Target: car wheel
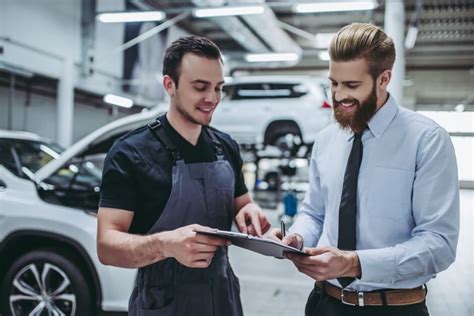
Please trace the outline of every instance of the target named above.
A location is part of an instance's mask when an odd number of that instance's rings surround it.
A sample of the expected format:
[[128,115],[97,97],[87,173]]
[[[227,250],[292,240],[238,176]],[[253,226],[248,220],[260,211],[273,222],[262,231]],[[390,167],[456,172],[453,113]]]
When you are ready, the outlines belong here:
[[282,152],[287,153],[291,155],[295,155],[298,151],[302,144],[301,136],[297,134],[289,133],[285,134],[282,134],[277,137],[274,143],[274,145],[282,151]]
[[28,252],[15,260],[4,276],[0,291],[0,314],[5,315],[92,315],[92,300],[91,293],[80,269],[67,257],[55,251],[45,249]]

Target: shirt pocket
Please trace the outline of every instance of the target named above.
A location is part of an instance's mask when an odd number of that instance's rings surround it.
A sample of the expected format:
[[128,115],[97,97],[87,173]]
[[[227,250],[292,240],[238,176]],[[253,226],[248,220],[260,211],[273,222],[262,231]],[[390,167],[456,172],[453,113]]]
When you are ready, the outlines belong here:
[[378,166],[374,168],[371,177],[368,201],[369,217],[381,219],[388,225],[387,220],[392,222],[401,223],[412,222],[411,206],[412,202],[412,190],[414,178],[413,172],[409,170]]

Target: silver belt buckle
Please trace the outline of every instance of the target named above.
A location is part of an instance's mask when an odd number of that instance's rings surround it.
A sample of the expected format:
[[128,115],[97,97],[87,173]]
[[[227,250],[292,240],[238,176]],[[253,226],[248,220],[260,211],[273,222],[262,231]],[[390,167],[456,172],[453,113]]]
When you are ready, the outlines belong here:
[[346,305],[354,306],[358,306],[362,307],[365,306],[364,299],[364,293],[362,292],[356,292],[357,294],[358,302],[359,303],[355,304],[345,301],[344,296],[346,291],[347,292],[354,292],[343,289],[341,291],[341,302]]

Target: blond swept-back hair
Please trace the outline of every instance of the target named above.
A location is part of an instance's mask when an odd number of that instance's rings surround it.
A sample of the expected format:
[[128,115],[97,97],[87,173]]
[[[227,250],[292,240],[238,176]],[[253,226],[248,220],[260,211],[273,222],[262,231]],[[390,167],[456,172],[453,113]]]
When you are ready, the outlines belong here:
[[340,29],[330,42],[329,53],[331,60],[338,62],[341,61],[349,61],[363,58],[367,61],[370,75],[375,79],[384,71],[388,69],[391,70],[395,60],[395,50],[393,40],[383,31],[378,27],[372,24],[364,23],[353,23]]

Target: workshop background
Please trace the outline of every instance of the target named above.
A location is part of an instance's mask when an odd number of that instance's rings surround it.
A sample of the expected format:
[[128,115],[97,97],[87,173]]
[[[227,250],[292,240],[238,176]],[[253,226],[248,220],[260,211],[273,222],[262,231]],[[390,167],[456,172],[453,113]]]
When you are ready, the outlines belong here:
[[[103,160],[114,140],[131,130],[147,123],[167,109],[168,101],[161,85],[162,58],[166,47],[180,36],[193,34],[208,37],[220,47],[224,57],[226,82],[221,103],[215,113],[212,125],[230,134],[240,143],[245,179],[252,194],[276,227],[282,219],[290,226],[308,186],[308,160],[315,135],[333,120],[328,77],[328,43],[337,30],[350,22],[369,22],[381,27],[394,39],[397,57],[389,90],[402,106],[421,113],[435,120],[450,133],[456,152],[461,192],[461,232],[456,263],[428,283],[428,305],[432,316],[474,316],[474,303],[470,296],[474,291],[474,237],[471,226],[474,222],[474,4],[471,0],[288,1],[238,0],[0,0],[0,315],[74,315],[81,304],[90,304],[98,314],[125,314],[136,271],[103,266],[97,259],[95,244],[96,216]],[[245,315],[302,315],[307,297],[313,285],[312,280],[298,272],[289,261],[265,257],[236,247],[230,247],[231,261],[240,280]]]

